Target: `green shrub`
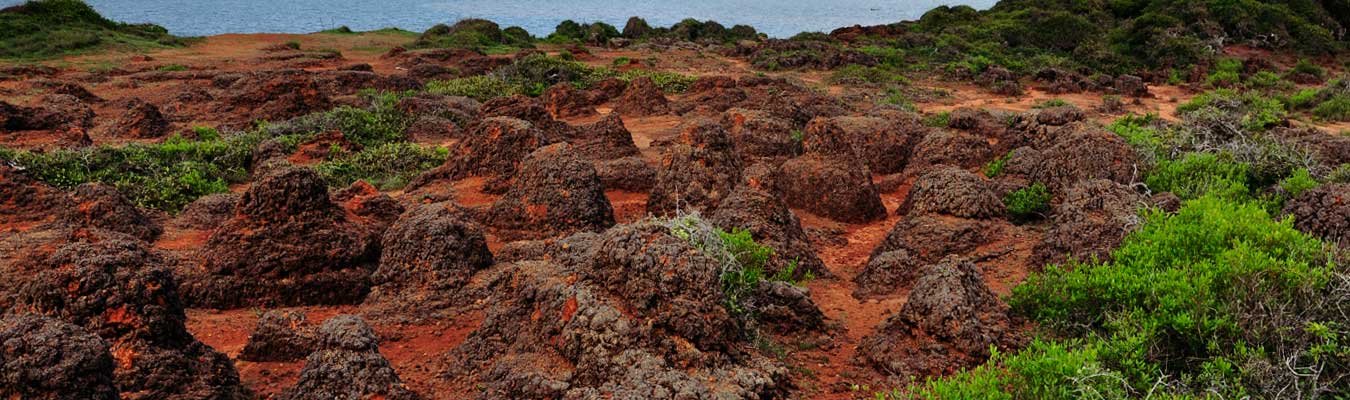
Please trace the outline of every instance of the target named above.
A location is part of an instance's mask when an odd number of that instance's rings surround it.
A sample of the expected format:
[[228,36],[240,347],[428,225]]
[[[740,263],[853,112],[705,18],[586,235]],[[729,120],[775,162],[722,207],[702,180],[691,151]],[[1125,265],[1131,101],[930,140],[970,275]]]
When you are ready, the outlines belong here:
[[1299,169],[1289,176],[1279,182],[1279,186],[1289,198],[1296,197],[1304,192],[1315,188],[1319,186],[1319,182],[1315,179],[1307,169]]
[[1240,74],[1243,68],[1243,64],[1241,60],[1235,59],[1220,59],[1217,64],[1214,71],[1206,78],[1206,86],[1223,88],[1236,86],[1241,82]]
[[[1253,388],[1298,374],[1259,368],[1265,362],[1305,364],[1314,360],[1306,345],[1321,342],[1299,328],[1336,314],[1322,311],[1317,304],[1337,305],[1345,296],[1325,298],[1328,283],[1346,284],[1330,278],[1336,267],[1325,244],[1294,229],[1289,220],[1275,221],[1258,205],[1208,196],[1187,202],[1175,216],[1158,210],[1148,213],[1145,224],[1112,253],[1112,262],[1089,261],[1062,266],[1048,266],[1014,290],[1009,304],[1057,337],[1085,337],[1095,344],[1101,363],[1119,372],[1138,395],[1172,381],[1193,393],[1213,392],[1226,397],[1246,397],[1249,384]],[[1344,373],[1345,352],[1332,368]],[[1312,381],[1319,377],[1293,378]]]
[[[652,79],[653,83],[664,92],[669,93],[682,93],[688,90],[697,79],[696,77],[672,72],[647,70],[643,69],[632,69],[618,74],[617,78],[624,81],[629,82],[640,77],[646,77]],[[597,76],[604,76],[613,72],[599,72]]]
[[1145,182],[1153,192],[1170,192],[1185,200],[1200,198],[1208,194],[1227,199],[1243,199],[1249,196],[1247,166],[1231,161],[1231,156],[1208,153],[1190,153],[1178,160],[1161,160],[1153,171],[1146,176]]
[[1323,120],[1343,122],[1350,121],[1350,94],[1338,94],[1325,101],[1313,108],[1312,114]]
[[1034,109],[1041,109],[1059,107],[1072,105],[1065,100],[1057,98],[1041,101],[1031,107]]
[[1002,174],[1007,162],[1011,159],[1012,155],[1011,151],[992,160],[983,167],[982,171],[985,176],[989,178],[994,178]]
[[521,48],[532,48],[534,39],[522,28],[512,27],[503,30],[494,22],[481,19],[463,19],[450,26],[439,24],[422,33],[409,47],[416,48],[463,48],[495,53]]
[[914,399],[937,400],[960,399],[1008,399],[1073,400],[1085,398],[1110,399],[1126,399],[1131,392],[1120,373],[1109,369],[1101,360],[1096,347],[1073,341],[1062,343],[1035,339],[1023,350],[1010,354],[993,350],[989,361],[978,367],[946,378],[930,379],[925,383],[911,385],[906,392],[896,390],[876,397],[880,399]]
[[1004,197],[1003,201],[1010,216],[1017,221],[1026,221],[1042,217],[1044,213],[1048,211],[1051,195],[1048,189],[1044,184],[1038,182],[1029,186],[1013,191]]
[[139,206],[174,212],[201,196],[228,191],[228,184],[241,183],[247,181],[252,149],[266,137],[256,132],[222,137],[218,136],[189,140],[175,135],[158,144],[132,144],[121,147],[104,146],[84,149],[35,152],[9,150],[0,152],[0,158],[25,169],[37,179],[62,188],[72,188],[82,183],[99,182],[114,186]]
[[1282,79],[1279,75],[1269,71],[1261,71],[1248,77],[1247,84],[1250,88],[1265,89],[1280,89],[1292,87],[1291,83]]
[[187,71],[189,67],[179,64],[167,64],[169,65],[163,65],[156,69],[159,71]]
[[514,95],[522,92],[521,88],[495,76],[485,75],[478,75],[469,77],[440,81],[434,81],[427,83],[425,89],[428,93],[455,96],[462,96],[481,101],[486,101],[494,98]]
[[925,126],[940,128],[944,128],[948,126],[950,122],[950,112],[944,111],[925,117],[923,121]]
[[1301,59],[1289,70],[1289,75],[1295,75],[1300,74],[1312,76],[1318,79],[1324,79],[1326,76],[1326,72],[1324,68],[1306,59]]
[[322,175],[330,186],[345,187],[358,180],[363,180],[382,190],[393,190],[400,189],[422,172],[436,167],[444,163],[448,156],[448,150],[440,147],[423,147],[413,143],[402,142],[398,143],[387,143],[332,160],[322,162],[315,166],[315,170]]
[[185,45],[186,40],[170,35],[163,27],[147,24],[125,24],[106,19],[81,0],[42,0],[29,2],[0,11],[0,48],[0,58],[49,58],[78,52],[111,47],[139,50]]
[[753,291],[757,289],[761,282],[768,280],[785,280],[795,284],[800,281],[794,281],[795,263],[790,264],[790,270],[779,271],[771,275],[765,273],[768,260],[775,254],[773,249],[755,242],[750,232],[742,229],[733,229],[730,233],[712,225],[695,212],[683,214],[661,221],[670,231],[672,235],[688,241],[696,249],[715,260],[721,265],[720,279],[725,307],[752,331],[755,317],[753,306],[748,302]]

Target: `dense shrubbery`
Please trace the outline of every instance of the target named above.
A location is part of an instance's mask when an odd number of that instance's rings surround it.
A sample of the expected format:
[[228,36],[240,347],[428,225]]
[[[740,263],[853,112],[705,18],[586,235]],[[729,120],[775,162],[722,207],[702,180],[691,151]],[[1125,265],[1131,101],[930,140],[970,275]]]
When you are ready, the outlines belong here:
[[0,58],[37,58],[58,56],[67,53],[103,47],[119,46],[135,49],[183,45],[184,40],[170,35],[163,27],[147,24],[127,24],[115,22],[104,18],[81,0],[40,0],[27,3],[0,11]]
[[[989,65],[999,65],[1019,73],[1030,73],[1048,67],[1113,74],[1136,73],[1142,69],[1164,70],[1212,63],[1222,45],[1245,44],[1266,48],[1291,50],[1314,55],[1332,54],[1346,49],[1344,7],[1333,2],[1244,0],[1240,1],[1187,1],[1149,0],[1095,1],[1032,0],[1000,2],[990,9],[981,12],[967,6],[939,7],[929,11],[917,21],[901,22],[888,27],[891,33],[852,39],[856,45],[886,47],[904,55],[909,63],[887,62],[893,65],[945,65],[948,70],[978,75]],[[1232,82],[1233,73],[1225,72],[1212,77],[1211,83],[1222,85]]]
[[517,49],[533,47],[534,38],[522,28],[516,27],[510,27],[502,29],[494,22],[481,19],[466,19],[457,22],[453,25],[438,24],[424,32],[411,44],[411,48],[461,48],[472,49],[489,53],[498,53],[509,52]]
[[222,136],[209,129],[197,129],[197,139],[186,139],[174,135],[161,144],[132,144],[121,147],[104,146],[77,150],[60,150],[45,152],[16,151],[0,148],[0,160],[8,161],[24,169],[35,178],[58,187],[69,188],[88,182],[101,182],[114,186],[140,206],[175,211],[201,196],[228,191],[228,184],[245,182],[248,178],[248,168],[254,146],[266,138],[262,133],[250,133]]
[[1029,186],[1010,192],[1003,200],[1004,204],[1010,217],[1016,221],[1026,221],[1042,217],[1045,212],[1049,211],[1049,203],[1052,197],[1048,189],[1044,184],[1038,182]]
[[612,69],[591,67],[578,62],[565,60],[540,54],[524,57],[490,74],[428,83],[426,90],[430,93],[471,97],[481,101],[499,97],[521,94],[538,97],[551,85],[566,82],[577,88],[584,89],[604,79],[613,78],[628,81],[641,77],[648,77],[662,90],[671,93],[684,92],[694,82],[695,78],[677,73],[636,69],[620,72]]
[[175,135],[158,144],[131,144],[120,147],[104,146],[95,148],[41,152],[18,151],[0,147],[0,160],[25,169],[36,178],[58,187],[70,188],[89,181],[112,184],[140,206],[175,212],[200,196],[227,191],[230,184],[246,182],[254,148],[264,140],[273,139],[292,149],[322,133],[337,131],[361,150],[351,153],[332,151],[316,167],[332,186],[345,186],[357,180],[365,180],[383,189],[399,188],[417,174],[441,164],[447,156],[445,149],[420,147],[407,141],[404,133],[410,119],[395,107],[401,93],[364,93],[371,105],[365,108],[344,107],[305,116],[284,122],[263,124],[245,132],[222,134],[212,129],[197,128],[190,139]]
[[413,143],[403,142],[391,142],[368,148],[353,154],[338,154],[331,160],[319,163],[315,168],[331,186],[342,187],[349,185],[358,180],[364,180],[382,190],[400,189],[419,174],[442,164],[448,156],[448,150],[440,147],[424,147]]
[[1350,371],[1350,319],[1350,276],[1334,262],[1333,248],[1292,228],[1291,221],[1273,219],[1257,204],[1207,196],[1187,202],[1176,215],[1151,210],[1142,229],[1129,236],[1109,261],[1090,261],[1046,268],[1015,289],[1010,301],[1016,311],[1038,322],[1044,335],[1064,339],[1038,341],[1012,355],[995,354],[989,363],[974,370],[912,387],[909,394],[897,393],[895,397],[944,398],[1040,398],[1051,399],[1155,397],[1170,398],[1322,396],[1349,390],[1345,378]]

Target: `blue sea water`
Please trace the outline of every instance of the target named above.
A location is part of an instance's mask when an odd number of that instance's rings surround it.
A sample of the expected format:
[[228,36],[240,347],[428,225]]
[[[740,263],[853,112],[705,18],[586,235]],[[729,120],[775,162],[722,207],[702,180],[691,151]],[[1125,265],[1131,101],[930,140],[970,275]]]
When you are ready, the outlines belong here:
[[[713,19],[725,25],[748,24],[773,37],[786,37],[805,31],[826,31],[855,24],[872,25],[915,19],[935,6],[963,4],[982,9],[992,6],[995,0],[716,0],[320,0],[85,0],[103,15],[122,22],[147,22],[162,25],[176,35],[196,36],[226,33],[307,33],[345,25],[357,30],[397,27],[419,32],[437,23],[448,23],[469,17],[487,18],[505,26],[521,26],[536,36],[548,35],[561,20],[570,19],[580,22],[604,21],[621,28],[629,16],[641,16],[654,26],[668,26],[684,18]],[[0,6],[19,4],[23,0],[0,0]]]

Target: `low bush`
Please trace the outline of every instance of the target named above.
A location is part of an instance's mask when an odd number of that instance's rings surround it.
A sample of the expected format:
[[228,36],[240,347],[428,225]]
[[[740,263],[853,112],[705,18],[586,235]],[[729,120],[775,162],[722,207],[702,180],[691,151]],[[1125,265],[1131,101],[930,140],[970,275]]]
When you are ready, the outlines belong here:
[[481,19],[463,19],[452,25],[438,24],[424,32],[409,46],[413,48],[460,48],[471,49],[491,53],[501,53],[510,49],[529,48],[533,47],[534,38],[529,35],[524,29],[517,27],[509,27],[503,30],[494,22]]
[[1032,106],[1033,109],[1041,109],[1066,106],[1072,105],[1065,100],[1057,98],[1042,101],[1037,103]]
[[521,88],[495,76],[487,75],[478,75],[469,77],[448,80],[434,81],[427,83],[425,89],[428,93],[455,96],[462,96],[472,98],[479,101],[484,101],[499,97],[504,97],[522,93]]
[[0,46],[0,58],[49,58],[77,52],[110,47],[139,50],[185,45],[187,41],[169,34],[163,27],[149,24],[128,24],[111,21],[103,17],[81,0],[39,0],[0,10]]
[[[1263,390],[1297,390],[1306,394],[1344,391],[1348,351],[1337,344],[1331,353],[1320,350],[1323,345],[1346,339],[1345,301],[1350,284],[1334,261],[1331,247],[1294,229],[1289,220],[1275,221],[1258,204],[1208,196],[1187,202],[1178,213],[1148,212],[1143,229],[1129,236],[1108,262],[1093,261],[1048,267],[1015,289],[1010,301],[1014,309],[1038,321],[1054,336],[1088,338],[1105,366],[1118,371],[1136,395],[1160,388],[1186,393],[1211,393],[1226,397],[1246,397]],[[1300,368],[1318,368],[1323,374],[1301,375]]]
[[1221,198],[1238,200],[1249,197],[1247,166],[1233,161],[1229,155],[1208,153],[1190,153],[1178,160],[1162,160],[1145,178],[1145,182],[1153,192],[1171,192],[1184,200],[1195,199],[1207,195],[1213,195]]
[[219,137],[208,136],[193,140],[173,136],[158,144],[132,144],[121,147],[104,146],[77,150],[60,150],[45,152],[33,152],[0,149],[0,159],[24,169],[35,178],[57,187],[69,189],[86,182],[101,182],[115,187],[139,206],[174,212],[201,196],[228,191],[228,185],[247,181],[252,149],[267,136],[256,132]]
[[1002,174],[1005,168],[1006,164],[1012,157],[1012,151],[1001,156],[997,157],[985,165],[982,169],[984,175],[989,178],[995,178]]
[[1048,189],[1043,183],[1038,182],[1028,186],[1011,192],[1004,197],[1003,201],[1010,217],[1015,221],[1028,221],[1043,217],[1045,212],[1049,211],[1049,205],[1052,197]]
[[423,172],[441,165],[448,158],[448,151],[441,147],[425,147],[409,142],[388,143],[365,149],[355,153],[319,163],[315,168],[331,187],[345,187],[358,180],[363,180],[382,190],[392,190],[401,189],[412,179]]

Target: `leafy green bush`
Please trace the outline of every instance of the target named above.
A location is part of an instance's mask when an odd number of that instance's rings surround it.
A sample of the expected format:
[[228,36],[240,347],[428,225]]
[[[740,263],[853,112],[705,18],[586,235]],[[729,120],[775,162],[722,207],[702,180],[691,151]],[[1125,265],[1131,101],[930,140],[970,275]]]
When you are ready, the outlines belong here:
[[1101,360],[1096,347],[1073,341],[1062,343],[1036,339],[1025,348],[1011,355],[994,350],[988,362],[974,369],[941,379],[930,379],[925,383],[911,385],[907,392],[897,390],[877,396],[880,399],[914,399],[937,400],[960,399],[1006,399],[1075,400],[1084,398],[1115,399],[1129,398],[1130,390],[1120,373],[1109,369]]
[[1042,109],[1049,108],[1067,106],[1071,104],[1066,101],[1058,98],[1053,98],[1055,99],[1050,99],[1039,102],[1033,105],[1032,109]]
[[442,24],[435,25],[420,35],[409,47],[416,48],[462,48],[497,53],[502,48],[513,49],[533,47],[534,40],[523,28],[511,27],[503,30],[494,22],[481,19],[463,19],[450,26]]
[[186,40],[170,35],[163,27],[147,24],[127,24],[111,21],[103,17],[81,0],[41,0],[32,1],[0,11],[0,45],[0,58],[48,58],[81,51],[110,47],[118,47],[137,50],[185,45]]
[[834,71],[829,78],[830,82],[835,84],[876,87],[884,87],[892,85],[906,85],[910,81],[899,72],[890,67],[882,66],[866,66],[855,64],[849,64]]
[[1051,195],[1047,187],[1043,183],[1037,182],[1029,186],[1013,191],[1004,197],[1003,201],[1010,216],[1016,221],[1025,221],[1038,218],[1048,211]]
[[358,180],[363,180],[382,190],[391,190],[400,189],[422,172],[436,167],[444,163],[448,156],[448,150],[440,147],[423,147],[413,143],[399,142],[379,145],[337,159],[322,162],[315,166],[315,170],[322,175],[330,186],[345,187]]
[[1237,86],[1241,80],[1240,74],[1243,68],[1242,61],[1237,59],[1220,59],[1217,64],[1214,71],[1206,78],[1206,85],[1210,87],[1224,88]]
[[1302,193],[1320,186],[1319,182],[1315,179],[1307,169],[1299,169],[1289,176],[1279,182],[1279,186],[1289,198],[1296,197]]
[[1232,156],[1209,153],[1190,153],[1178,160],[1163,160],[1145,177],[1145,182],[1154,192],[1170,192],[1185,200],[1200,198],[1208,194],[1227,199],[1243,199],[1249,196],[1247,166],[1230,160]]
[[462,96],[484,101],[499,97],[504,97],[522,93],[523,89],[498,77],[489,75],[478,75],[469,77],[438,81],[433,81],[426,84],[425,89],[428,93],[455,96]]
[[1010,152],[995,158],[985,165],[982,169],[984,175],[989,178],[994,178],[1002,174],[1007,162],[1012,158],[1012,152]]
[[[1212,392],[1227,397],[1244,397],[1251,388],[1258,388],[1283,372],[1266,369],[1261,365],[1304,365],[1316,361],[1308,346],[1323,342],[1302,329],[1312,323],[1335,325],[1339,322],[1324,320],[1338,311],[1322,312],[1319,304],[1339,305],[1344,296],[1322,299],[1329,284],[1345,285],[1331,278],[1337,268],[1325,244],[1294,229],[1289,220],[1275,221],[1258,205],[1208,196],[1187,202],[1176,215],[1151,211],[1142,229],[1128,237],[1109,262],[1094,261],[1047,267],[1015,289],[1010,301],[1015,310],[1041,323],[1051,334],[1062,337],[1088,337],[1103,364],[1121,373],[1137,395],[1156,388],[1158,382],[1194,393]],[[1347,352],[1332,356],[1338,364],[1320,364],[1339,371],[1331,376],[1343,376]],[[1322,377],[1304,377],[1292,379],[1316,380]]]
[[1263,131],[1282,122],[1286,119],[1287,113],[1284,104],[1277,99],[1267,97],[1254,93],[1241,94],[1231,89],[1218,89],[1197,96],[1188,102],[1178,106],[1178,113],[1184,117],[1196,115],[1203,117],[1216,114],[1227,114],[1237,116],[1242,127],[1251,131]]
[[27,170],[34,178],[62,188],[70,188],[86,182],[100,182],[114,186],[139,206],[175,212],[200,196],[228,191],[228,185],[246,181],[253,147],[266,137],[256,132],[222,137],[216,136],[189,140],[175,135],[158,144],[132,144],[121,147],[106,146],[75,150],[59,150],[39,153],[13,150],[0,151],[0,158]]
[[1312,111],[1313,115],[1321,119],[1329,121],[1350,121],[1350,94],[1338,94],[1316,106]]

